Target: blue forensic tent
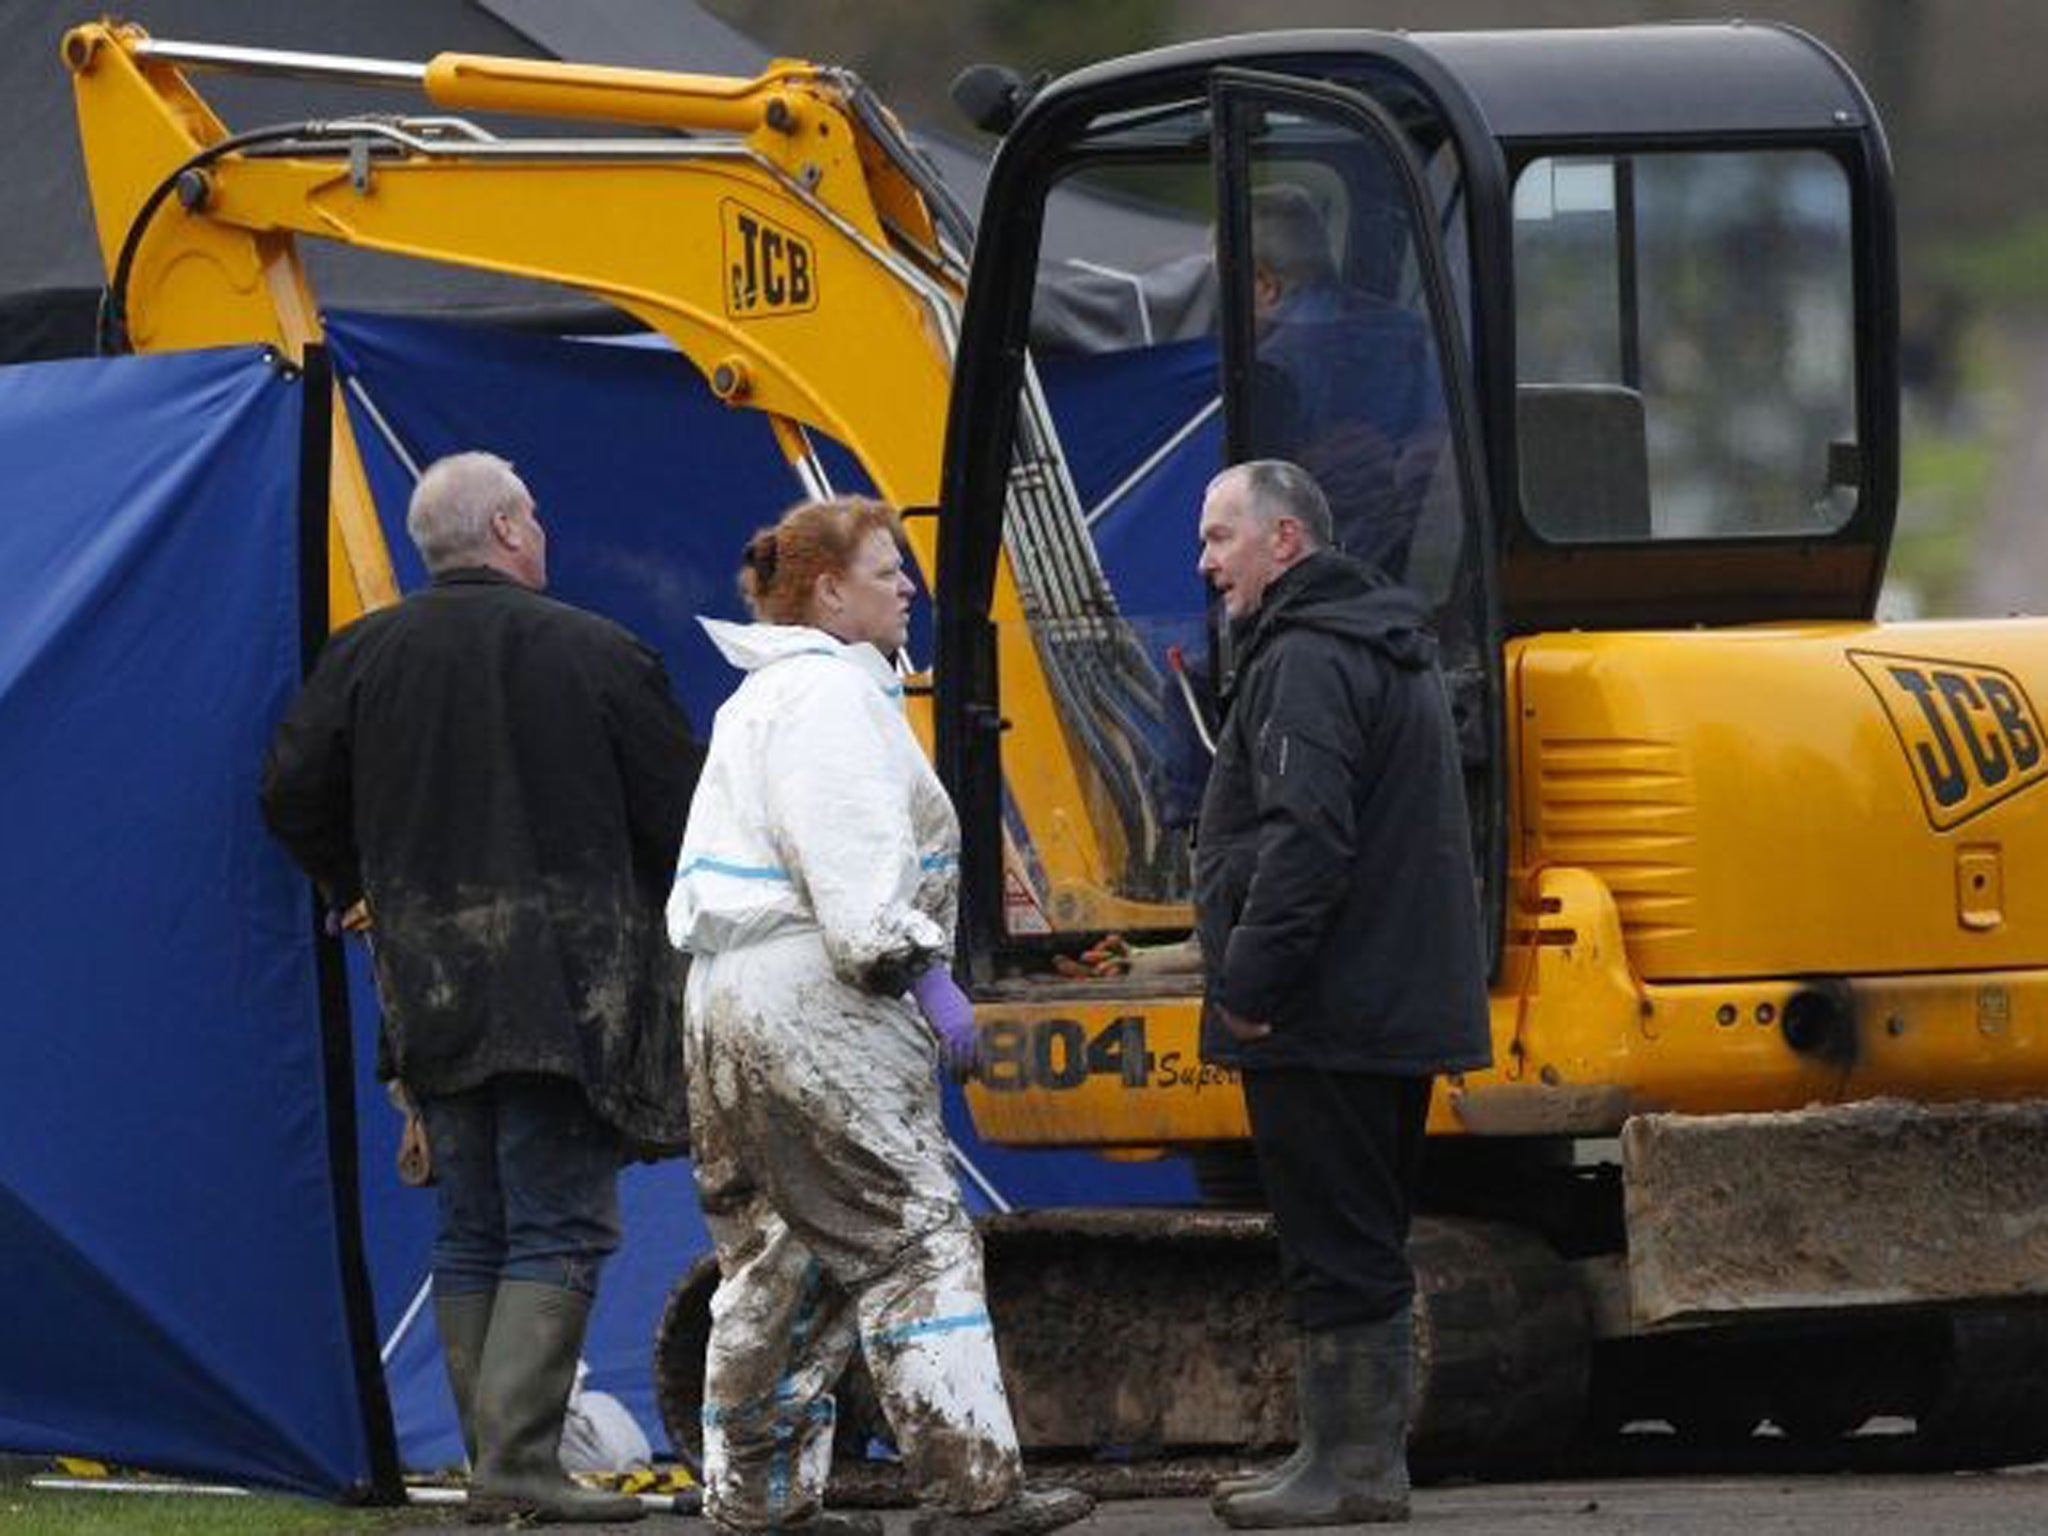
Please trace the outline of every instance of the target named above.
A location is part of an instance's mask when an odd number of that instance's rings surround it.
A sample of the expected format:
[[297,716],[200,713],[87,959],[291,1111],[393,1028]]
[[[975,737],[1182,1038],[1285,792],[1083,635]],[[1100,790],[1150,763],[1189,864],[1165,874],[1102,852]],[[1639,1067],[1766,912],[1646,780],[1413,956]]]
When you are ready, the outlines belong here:
[[7,977],[8,1068],[0,1083],[0,1449],[82,1453],[332,1496],[395,1488],[389,1414],[374,1358],[350,1163],[346,1019],[321,999],[338,957],[319,952],[306,885],[259,825],[255,793],[262,749],[302,667],[301,575],[317,575],[324,537],[301,565],[301,457],[325,473],[323,412],[304,410],[308,387],[250,348],[164,357],[26,365],[0,371],[0,744],[0,870],[0,973]]
[[[425,1289],[434,1203],[390,1172],[399,1121],[371,1077],[377,1003],[359,954],[346,967],[313,936],[309,893],[256,822],[254,783],[267,732],[297,683],[306,591],[324,594],[324,539],[297,546],[301,466],[304,387],[250,351],[0,369],[0,472],[13,495],[0,521],[0,587],[13,617],[0,644],[0,766],[12,796],[0,846],[10,878],[1,928],[18,1050],[0,1090],[0,1249],[16,1302],[0,1325],[0,1449],[89,1452],[134,1464],[332,1494],[390,1485],[393,1429],[406,1466],[442,1466],[460,1458]],[[552,527],[551,573],[559,595],[620,619],[658,645],[700,729],[737,680],[702,640],[695,614],[738,615],[731,578],[741,540],[803,491],[758,418],[720,406],[686,362],[665,349],[344,314],[330,319],[335,364],[404,585],[420,579],[402,528],[413,467],[456,448],[485,446],[518,462]],[[1211,358],[1199,344],[1053,366],[1051,393],[1116,586],[1175,626],[1200,625],[1190,559],[1195,496],[1215,457]],[[587,1349],[591,1387],[618,1395],[661,1447],[650,1367],[655,1326],[671,1286],[708,1249],[685,1161],[628,1169],[622,1188],[627,1244],[608,1269]],[[1082,1154],[1012,1153],[979,1143],[956,1089],[946,1104],[971,1207],[1182,1202],[1194,1196],[1184,1163],[1111,1164]],[[866,485],[847,455],[820,444],[836,487]]]
[[[700,732],[739,679],[704,638],[695,616],[742,617],[733,579],[743,539],[804,493],[759,416],[720,404],[691,365],[665,346],[563,339],[458,323],[341,313],[326,317],[334,362],[402,587],[424,579],[402,527],[415,469],[446,453],[480,446],[516,462],[550,530],[550,590],[622,622],[663,652],[673,682]],[[361,1126],[365,1215],[378,1318],[402,1454],[408,1467],[447,1465],[461,1454],[424,1290],[432,1215],[428,1196],[400,1188],[388,1172],[399,1125],[366,1078]],[[630,1169],[621,1187],[626,1245],[607,1267],[586,1350],[590,1386],[619,1397],[658,1446],[666,1445],[649,1371],[653,1338],[668,1291],[708,1248],[685,1162]],[[1214,389],[1213,344],[1160,349],[1147,377],[1113,359],[1075,359],[1060,368],[1053,409],[1074,440],[1084,499],[1098,500],[1167,443]],[[1195,1198],[1185,1163],[1110,1163],[1086,1154],[1009,1152],[979,1142],[958,1089],[948,1089],[947,1111],[970,1207],[1177,1203]],[[1192,571],[1193,531],[1201,484],[1217,460],[1212,417],[1190,435],[1106,513],[1105,531],[1114,523],[1116,575],[1200,626],[1201,588]],[[865,491],[867,478],[837,444],[817,443],[835,490]],[[359,1069],[367,1072],[376,1002],[359,972],[355,989]],[[920,604],[911,651],[926,656],[929,617]],[[1173,569],[1142,580],[1137,567],[1164,561]],[[1161,522],[1181,530],[1161,540]]]
[[1116,352],[1042,355],[1037,364],[1065,456],[1102,562],[1124,615],[1143,626],[1192,626],[1197,640],[1207,606],[1206,588],[1196,569],[1199,509],[1207,482],[1224,463],[1216,340],[1206,337]]

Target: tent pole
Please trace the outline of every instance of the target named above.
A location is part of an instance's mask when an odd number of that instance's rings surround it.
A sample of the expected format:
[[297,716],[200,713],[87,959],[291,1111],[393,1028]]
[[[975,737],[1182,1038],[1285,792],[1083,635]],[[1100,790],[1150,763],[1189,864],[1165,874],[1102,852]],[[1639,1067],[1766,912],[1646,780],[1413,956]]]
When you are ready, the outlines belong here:
[[[393,1417],[379,1350],[361,1215],[356,1134],[354,1049],[345,960],[340,935],[327,933],[317,894],[312,909],[319,1001],[329,1168],[341,1292],[368,1469],[367,1479],[350,1492],[354,1502],[394,1505],[406,1502]],[[298,522],[302,674],[309,674],[327,637],[332,368],[325,347],[307,346],[299,386],[303,391],[298,496]]]

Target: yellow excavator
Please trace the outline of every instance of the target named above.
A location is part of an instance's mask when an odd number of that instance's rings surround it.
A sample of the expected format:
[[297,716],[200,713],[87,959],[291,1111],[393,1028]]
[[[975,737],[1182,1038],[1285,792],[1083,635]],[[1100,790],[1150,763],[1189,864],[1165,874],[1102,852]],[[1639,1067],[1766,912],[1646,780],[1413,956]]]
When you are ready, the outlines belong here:
[[[1184,804],[1231,655],[1193,579],[1195,490],[1223,462],[1286,454],[1324,479],[1344,536],[1434,603],[1469,776],[1474,875],[1489,917],[1494,1066],[1440,1083],[1417,1236],[1420,1469],[1482,1471],[1542,1466],[1589,1435],[1652,1422],[1714,1454],[1765,1438],[1833,1455],[1873,1418],[1927,1464],[1987,1464],[2048,1454],[2048,819],[2041,715],[2048,623],[1875,621],[1899,477],[1897,297],[1889,158],[1870,100],[1838,59],[1807,35],[1769,23],[1453,34],[1305,31],[1174,46],[1034,86],[997,70],[963,78],[961,100],[1001,140],[976,227],[856,77],[793,60],[742,80],[450,54],[419,65],[174,43],[110,22],[65,37],[108,278],[103,344],[148,350],[261,340],[293,358],[321,334],[296,242],[303,236],[544,279],[612,304],[668,338],[731,407],[762,412],[800,469],[829,435],[902,507],[937,606],[937,662],[915,712],[964,818],[962,965],[977,999],[985,1062],[968,1095],[979,1134],[1001,1145],[1194,1160],[1202,1208],[1012,1212],[985,1227],[999,1327],[1026,1444],[1045,1449],[1244,1447],[1286,1438],[1290,1393],[1271,1248],[1232,1074],[1199,1063]],[[218,69],[415,88],[431,111],[229,130],[191,84]],[[338,403],[331,507],[335,622],[395,597],[390,561]],[[1103,401],[1143,404],[1132,461],[1111,472],[1069,461],[1045,378],[1068,363],[1085,350]],[[1157,214],[1122,266],[1050,262],[1073,192]],[[657,1352],[658,1387],[678,1441],[691,1438],[706,1277],[673,1298]],[[478,126],[480,112],[590,125],[517,137]]]

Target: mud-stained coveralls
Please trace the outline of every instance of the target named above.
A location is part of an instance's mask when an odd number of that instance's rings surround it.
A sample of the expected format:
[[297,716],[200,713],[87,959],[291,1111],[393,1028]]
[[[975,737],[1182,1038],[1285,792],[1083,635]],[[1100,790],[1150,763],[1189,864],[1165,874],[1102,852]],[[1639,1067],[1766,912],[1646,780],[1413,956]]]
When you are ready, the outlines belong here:
[[1021,1486],[1020,1461],[987,1313],[980,1250],[951,1172],[937,1086],[935,1038],[905,991],[911,974],[950,955],[957,895],[958,819],[903,717],[901,684],[879,652],[806,627],[704,621],[716,644],[748,677],[719,712],[668,908],[671,937],[696,957],[688,989],[686,1046],[696,1183],[721,1267],[707,1357],[704,1423],[706,1514],[743,1530],[802,1520],[823,1501],[835,1414],[829,1390],[858,1343],[923,1503],[965,1513],[1008,1502]]

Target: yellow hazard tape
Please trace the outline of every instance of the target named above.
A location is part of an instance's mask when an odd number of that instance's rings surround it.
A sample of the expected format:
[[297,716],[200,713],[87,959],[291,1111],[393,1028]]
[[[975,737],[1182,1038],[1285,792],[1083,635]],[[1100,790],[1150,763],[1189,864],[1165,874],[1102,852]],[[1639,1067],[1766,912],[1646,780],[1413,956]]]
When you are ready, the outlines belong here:
[[686,1467],[675,1465],[656,1468],[639,1468],[623,1472],[587,1472],[575,1474],[577,1480],[587,1485],[625,1494],[675,1494],[687,1491],[698,1486]]

